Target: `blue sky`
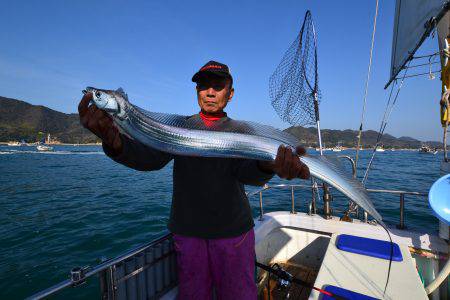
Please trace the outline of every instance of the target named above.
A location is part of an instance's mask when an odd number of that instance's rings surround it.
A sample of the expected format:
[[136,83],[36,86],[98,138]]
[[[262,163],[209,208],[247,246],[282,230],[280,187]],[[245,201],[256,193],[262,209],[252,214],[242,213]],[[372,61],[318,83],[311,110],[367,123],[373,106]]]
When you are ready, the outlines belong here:
[[[2,1],[0,8],[0,95],[43,105],[65,113],[76,112],[82,89],[88,85],[103,88],[124,87],[133,103],[152,111],[183,114],[192,114],[198,112],[194,87],[191,78],[201,65],[212,59],[229,64],[235,80],[235,97],[226,110],[232,118],[255,121],[283,128],[290,126],[280,121],[270,104],[268,89],[268,79],[278,64],[282,56],[297,35],[307,9],[311,10],[318,34],[319,85],[323,95],[321,106],[321,122],[323,128],[340,129],[357,129],[359,125],[376,1],[150,1],[37,1]],[[396,136],[410,136],[424,140],[441,140],[442,132],[439,121],[440,80],[423,77],[408,80],[405,84],[386,131]],[[374,53],[372,79],[370,83],[365,129],[379,129],[388,94],[383,88],[389,77],[394,1],[380,1],[378,21]],[[429,53],[437,50],[437,39],[425,43],[422,52]]]

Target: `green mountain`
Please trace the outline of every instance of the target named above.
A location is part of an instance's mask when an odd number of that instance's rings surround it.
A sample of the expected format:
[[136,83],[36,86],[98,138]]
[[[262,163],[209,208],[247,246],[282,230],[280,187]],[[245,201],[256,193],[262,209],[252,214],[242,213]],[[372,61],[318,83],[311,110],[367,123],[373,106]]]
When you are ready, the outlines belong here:
[[92,143],[100,141],[97,137],[81,126],[79,119],[78,114],[67,114],[56,111],[40,105],[36,106],[19,100],[2,97],[0,95],[0,141],[3,142],[13,140],[19,141],[23,139],[27,142],[35,142],[38,137],[38,133],[42,132],[46,134],[50,133],[52,137],[56,138],[63,143]]
[[[56,111],[40,105],[36,106],[19,100],[2,97],[0,95],[0,142],[4,142],[14,140],[19,141],[23,139],[27,142],[36,142],[39,132],[49,133],[63,143],[89,143],[100,142],[97,137],[81,126],[78,114],[67,114]],[[343,146],[348,147],[355,147],[356,143],[357,131],[353,130],[340,130],[322,129],[322,137],[325,147],[332,147],[339,143]],[[312,146],[317,146],[317,130],[313,127],[306,128],[299,126],[286,128],[285,131],[297,136],[303,145]],[[386,148],[419,148],[423,142],[410,137],[404,137],[396,138],[388,134],[384,134],[382,141]],[[363,147],[366,148],[374,146],[378,133],[372,130],[363,131],[362,140]],[[436,142],[426,142],[430,147],[442,147],[442,143]]]

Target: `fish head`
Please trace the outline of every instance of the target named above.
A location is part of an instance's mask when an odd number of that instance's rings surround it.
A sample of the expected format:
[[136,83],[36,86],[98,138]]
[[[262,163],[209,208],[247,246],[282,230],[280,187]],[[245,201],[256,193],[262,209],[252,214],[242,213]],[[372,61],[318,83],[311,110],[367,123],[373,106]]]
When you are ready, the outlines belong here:
[[92,93],[92,98],[91,102],[99,108],[107,112],[112,115],[117,117],[121,119],[125,117],[125,109],[128,101],[128,97],[126,93],[120,88],[116,90],[109,90],[99,89],[92,87],[88,87],[82,92],[87,93]]

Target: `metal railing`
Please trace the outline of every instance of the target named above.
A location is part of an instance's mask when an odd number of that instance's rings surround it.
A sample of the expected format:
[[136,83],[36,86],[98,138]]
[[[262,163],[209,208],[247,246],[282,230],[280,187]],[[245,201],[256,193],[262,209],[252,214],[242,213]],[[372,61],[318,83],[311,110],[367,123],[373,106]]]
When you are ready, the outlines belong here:
[[404,209],[405,211],[405,195],[413,195],[417,196],[426,197],[428,196],[428,193],[419,192],[415,192],[398,190],[394,190],[374,189],[367,189],[367,192],[372,193],[382,193],[395,194],[399,195],[399,224],[397,224],[397,228],[400,229],[404,229],[406,228],[404,220],[405,218]]
[[350,161],[352,168],[352,177],[355,178],[356,178],[357,174],[356,164],[353,158],[347,155],[340,155],[342,156],[338,156],[338,158],[344,159],[348,159],[346,160]]
[[[262,221],[264,213],[263,202],[263,192],[269,190],[274,189],[278,189],[287,188],[291,190],[291,213],[294,214],[296,213],[295,208],[295,196],[294,189],[297,188],[308,190],[313,188],[313,185],[297,184],[279,184],[270,186],[266,184],[260,189],[246,194],[249,198],[259,193],[259,209],[260,213],[259,220]],[[405,222],[405,195],[412,195],[416,196],[425,197],[429,194],[421,192],[415,192],[400,190],[374,189],[365,189],[369,193],[381,193],[395,195],[399,195],[399,223],[397,224],[397,228],[402,229],[406,229]],[[317,188],[323,189],[323,186],[317,184]],[[364,221],[367,222],[367,214],[365,214]],[[311,202],[309,205],[309,210],[311,210]],[[311,214],[311,211],[308,212]]]
[[[148,272],[149,268],[156,268],[152,274],[151,282],[146,281],[144,288],[135,283],[136,294],[145,293],[145,298],[152,298],[165,292],[174,286],[177,282],[177,278],[168,274],[177,274],[174,270],[176,264],[173,247],[171,247],[172,239],[172,234],[166,231],[162,236],[150,242],[129,251],[115,258],[107,260],[92,268],[88,267],[77,267],[72,269],[70,273],[71,278],[63,281],[53,286],[39,292],[26,299],[42,299],[54,294],[63,289],[70,287],[76,287],[86,282],[86,279],[95,275],[99,275],[102,299],[125,299],[122,295],[126,289],[129,292],[130,288],[125,286],[128,280],[144,272]],[[143,262],[133,264],[132,269],[129,270],[129,262],[139,257]],[[148,285],[153,285],[151,293]]]

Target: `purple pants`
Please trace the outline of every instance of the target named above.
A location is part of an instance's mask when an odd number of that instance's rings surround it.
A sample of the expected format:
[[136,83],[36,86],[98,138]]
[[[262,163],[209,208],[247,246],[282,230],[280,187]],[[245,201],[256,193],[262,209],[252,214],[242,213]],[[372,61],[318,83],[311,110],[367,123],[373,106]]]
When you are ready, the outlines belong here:
[[179,283],[178,298],[182,300],[189,299],[203,300],[204,299],[212,299],[212,290],[214,286],[216,298],[220,300],[231,299],[256,299],[258,294],[254,280],[255,256],[255,238],[253,228],[246,233],[237,237],[216,239],[205,239],[183,236],[174,234],[175,249],[177,254],[178,272]]

